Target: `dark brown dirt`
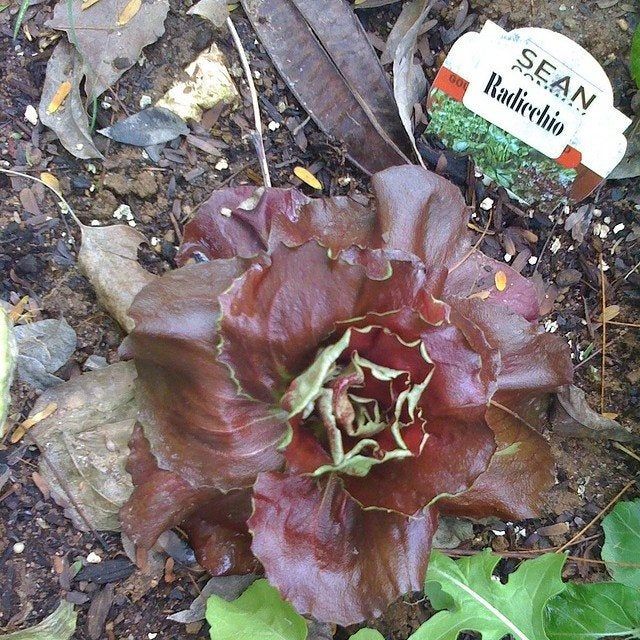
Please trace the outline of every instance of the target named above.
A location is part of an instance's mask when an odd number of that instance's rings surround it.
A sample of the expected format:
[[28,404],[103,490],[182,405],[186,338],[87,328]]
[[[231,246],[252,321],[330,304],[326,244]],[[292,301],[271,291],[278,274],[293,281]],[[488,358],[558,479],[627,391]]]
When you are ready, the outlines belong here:
[[[40,51],[36,43],[48,33],[43,24],[51,12],[53,2],[36,3],[26,14],[32,43],[22,33],[14,44],[10,37],[18,2],[0,14],[0,73],[0,159],[13,168],[35,176],[48,169],[59,177],[63,192],[82,221],[110,222],[118,204],[130,205],[139,230],[158,241],[143,251],[143,263],[156,274],[171,269],[182,225],[212,190],[224,184],[260,183],[255,153],[244,135],[250,130],[250,107],[212,117],[211,139],[216,154],[208,154],[182,140],[172,146],[171,158],[152,164],[139,149],[100,140],[106,162],[85,163],[66,153],[50,131],[24,121],[25,107],[37,104],[50,48]],[[640,301],[638,269],[633,270],[640,258],[640,191],[637,181],[610,182],[588,201],[598,211],[581,245],[543,212],[520,212],[504,195],[477,185],[466,192],[478,203],[487,195],[502,203],[481,249],[500,259],[513,244],[539,258],[537,271],[553,288],[557,304],[547,317],[570,341],[574,351],[578,384],[588,392],[592,407],[599,405],[601,329],[595,324],[601,305],[597,264],[601,252],[608,265],[607,303],[621,306],[617,321],[638,323]],[[102,534],[102,541],[75,530],[59,508],[33,482],[39,453],[26,445],[1,445],[0,462],[10,465],[11,479],[0,490],[0,632],[33,625],[54,609],[61,597],[71,594],[80,613],[76,639],[87,639],[87,612],[101,585],[71,578],[69,566],[94,551],[106,559],[125,558],[118,534]],[[73,361],[58,374],[65,378],[78,375],[85,360],[93,353],[117,361],[117,348],[123,336],[117,324],[97,305],[94,291],[76,266],[78,232],[62,219],[54,200],[37,186],[32,189],[39,211],[28,213],[20,192],[33,184],[0,174],[0,299],[13,306],[28,295],[31,318],[64,317],[79,334]],[[550,436],[558,464],[558,483],[548,497],[548,517],[523,524],[526,533],[518,535],[512,523],[504,523],[506,536],[495,536],[487,526],[475,525],[476,538],[464,548],[480,549],[489,546],[501,552],[561,544],[588,522],[638,470],[638,462],[607,443]],[[304,127],[306,143],[296,144],[283,120],[301,123],[307,116],[285,88],[241,14],[235,17],[254,69],[260,72],[258,83],[265,124],[276,121],[281,127],[266,132],[267,154],[275,185],[300,185],[291,172],[295,163],[315,169],[326,194],[367,192],[367,179],[347,163],[339,144],[323,136],[311,122]],[[638,21],[637,5],[622,1],[606,9],[590,0],[561,3],[549,0],[474,0],[470,9],[479,15],[475,27],[489,17],[515,27],[529,24],[554,28],[578,40],[607,66],[621,108],[631,114],[632,88],[626,64],[631,33]],[[167,621],[165,616],[187,607],[207,578],[202,572],[176,562],[174,582],[136,572],[117,581],[102,638],[142,640],[149,638],[208,638],[207,625],[188,627]],[[136,111],[143,93],[157,100],[189,62],[215,38],[236,69],[239,63],[228,37],[215,34],[206,22],[187,16],[181,2],[173,0],[164,37],[145,50],[146,62],[127,73],[115,89],[118,99],[107,96],[113,107],[99,110],[98,125],[103,126]],[[606,364],[605,411],[615,413],[624,425],[640,433],[640,376],[638,328],[610,325]],[[394,640],[405,640],[429,614],[424,602],[396,603],[382,620],[370,623]],[[14,386],[11,425],[25,418],[38,394],[19,382]],[[361,12],[367,30],[385,36],[398,8]],[[593,579],[598,565],[568,562],[566,576]],[[534,533],[541,525],[568,522],[568,533],[548,540]],[[600,538],[573,546],[574,557],[598,558]],[[443,43],[436,29],[429,37],[437,61],[442,59]],[[459,5],[453,2],[442,18],[447,27],[454,22]],[[612,230],[602,239],[592,234],[595,222],[605,223]],[[214,170],[219,157],[228,159],[229,169]],[[487,215],[478,209],[477,226],[484,227]],[[533,243],[522,239],[522,230],[536,234]],[[523,273],[531,276],[536,267],[525,262]],[[13,552],[16,541],[25,543],[24,553]],[[597,355],[581,363],[581,355],[590,350]],[[572,282],[570,269],[576,270],[581,280]],[[613,228],[622,222],[624,230],[614,235]],[[638,488],[629,490],[627,497],[638,495]],[[562,243],[554,253],[555,237]]]

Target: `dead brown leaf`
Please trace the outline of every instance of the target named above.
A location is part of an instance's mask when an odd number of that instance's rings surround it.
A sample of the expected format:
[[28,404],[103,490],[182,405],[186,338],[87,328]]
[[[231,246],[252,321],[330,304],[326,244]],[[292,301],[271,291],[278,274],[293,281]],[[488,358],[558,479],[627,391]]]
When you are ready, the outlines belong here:
[[140,10],[140,0],[102,0],[84,8],[82,0],[59,0],[54,9],[53,17],[45,24],[49,27],[66,32],[70,41],[74,42],[82,61],[82,71],[86,77],[85,90],[90,98],[97,97],[116,82],[122,74],[136,63],[143,48],[157,40],[164,32],[164,23],[169,7],[168,0],[148,0],[144,5],[144,10]]
[[[89,121],[80,92],[80,85],[82,78],[82,66],[78,54],[66,40],[60,40],[53,52],[48,64],[38,111],[42,123],[56,133],[62,144],[71,154],[81,159],[102,158],[102,155],[94,145],[90,132]],[[64,108],[57,108],[50,112],[50,106],[60,100],[60,88],[64,85],[70,86],[64,104]]]
[[590,408],[587,402],[586,395],[583,391],[574,385],[564,387],[557,393],[550,417],[551,423],[556,433],[569,437],[586,438],[597,440],[614,440],[620,442],[640,443],[640,436],[628,431],[618,422],[596,412]]
[[144,269],[137,261],[137,250],[141,243],[146,242],[146,238],[138,231],[126,225],[114,225],[103,227],[82,226],[82,243],[78,258],[78,263],[96,291],[99,301],[128,333],[133,329],[134,323],[127,313],[132,301],[139,291],[156,277]]
[[49,486],[53,499],[65,509],[65,513],[79,529],[86,530],[89,524],[96,530],[119,530],[118,511],[132,491],[131,479],[124,469],[128,451],[128,443],[135,421],[138,409],[135,397],[135,365],[131,362],[123,362],[80,375],[63,384],[45,391],[36,402],[31,415],[40,413],[44,407],[55,403],[58,407],[57,411],[34,426],[29,434],[44,454],[40,460],[40,475]]
[[344,143],[351,161],[370,174],[393,165],[409,162],[410,144],[398,115],[392,92],[382,66],[359,21],[345,0],[324,0],[320,2],[301,0],[243,0],[243,7],[255,30],[283,78],[305,109],[323,131]]

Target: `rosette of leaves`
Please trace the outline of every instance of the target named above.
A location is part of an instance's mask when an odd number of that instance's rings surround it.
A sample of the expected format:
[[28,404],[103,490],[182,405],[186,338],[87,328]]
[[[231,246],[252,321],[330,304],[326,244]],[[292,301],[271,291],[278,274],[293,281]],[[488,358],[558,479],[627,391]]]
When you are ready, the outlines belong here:
[[535,515],[544,489],[553,482],[553,462],[546,442],[533,427],[541,399],[573,377],[569,353],[562,339],[538,328],[539,303],[533,283],[473,248],[467,210],[456,186],[416,166],[401,166],[373,176],[374,202],[367,208],[346,197],[310,200],[294,189],[227,188],[214,193],[186,228],[178,268],[144,288],[129,311],[136,324],[124,348],[138,368],[141,408],[128,465],[136,488],[121,513],[124,529],[140,547],[149,548],[164,530],[179,525],[189,536],[200,563],[215,575],[263,571],[268,579],[299,612],[344,625],[380,614],[396,597],[422,587],[439,513],[517,520]]

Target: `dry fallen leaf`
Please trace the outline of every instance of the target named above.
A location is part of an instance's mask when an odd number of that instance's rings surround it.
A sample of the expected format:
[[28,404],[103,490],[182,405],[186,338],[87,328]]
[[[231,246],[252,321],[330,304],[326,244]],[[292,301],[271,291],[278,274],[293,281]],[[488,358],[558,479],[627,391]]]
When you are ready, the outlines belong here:
[[505,290],[507,285],[507,277],[504,271],[500,270],[496,272],[494,277],[496,289],[501,292]]
[[139,232],[129,226],[121,225],[114,225],[105,227],[82,226],[82,243],[78,258],[78,264],[95,289],[100,302],[128,333],[133,329],[134,323],[127,313],[132,301],[139,291],[156,277],[144,269],[137,261],[137,251],[140,244],[146,242],[146,238]]
[[551,423],[556,433],[569,437],[586,438],[597,440],[614,440],[620,442],[640,443],[640,437],[626,430],[616,421],[594,411],[588,405],[585,393],[574,385],[562,387],[556,397],[550,416]]
[[[67,41],[63,39],[58,42],[48,63],[38,113],[43,124],[53,130],[58,136],[63,146],[72,154],[80,159],[99,158],[103,157],[92,141],[88,117],[80,91],[80,85],[82,78],[82,65],[79,55]],[[55,98],[56,93],[64,81],[70,82],[71,88],[66,100],[65,108],[51,112],[48,108]]]
[[614,318],[618,316],[621,310],[619,305],[609,305],[604,310],[604,314],[600,313],[596,320],[596,321],[600,323],[604,321],[609,322],[613,320]]
[[[348,3],[343,0],[242,0],[245,13],[281,75],[303,107],[324,132],[344,142],[349,158],[367,173],[373,173],[391,166],[408,162],[407,153],[411,147],[399,116],[385,72],[361,24]],[[313,61],[314,74],[309,73],[309,61]]]
[[226,0],[200,0],[188,10],[186,14],[193,15],[198,15],[207,19],[213,23],[216,27],[220,28],[224,26],[229,13],[229,9]]
[[[111,86],[130,68],[137,62],[144,47],[156,41],[164,32],[164,24],[169,8],[169,0],[147,0],[144,4],[144,10],[134,12],[135,7],[133,1],[123,8],[124,0],[102,0],[83,10],[83,0],[59,0],[54,9],[53,17],[46,23],[47,27],[67,32],[69,40],[74,42],[82,61],[81,68],[86,77],[84,88],[90,99],[98,96]],[[126,23],[118,24],[117,20],[129,19]]]
[[305,168],[300,166],[296,166],[293,171],[296,177],[309,186],[315,189],[320,190],[322,189],[322,184],[309,170]]
[[42,409],[36,413],[31,413],[29,417],[18,426],[12,434],[9,441],[13,444],[18,442],[26,435],[27,431],[40,422],[53,414],[57,409],[57,405],[55,402],[51,402]]
[[40,474],[49,486],[53,499],[65,509],[65,513],[78,529],[87,530],[89,524],[97,530],[119,530],[118,511],[132,491],[131,479],[124,469],[129,452],[127,444],[133,429],[138,409],[135,397],[135,365],[131,362],[120,362],[101,369],[80,375],[63,384],[44,392],[37,401],[31,415],[35,416],[50,404],[57,404],[57,411],[31,428],[31,437],[44,454],[40,460]]
[[52,114],[56,112],[62,105],[66,99],[70,92],[72,88],[72,83],[67,80],[60,84],[53,97],[49,103],[46,110],[48,114]]
[[118,26],[123,26],[130,22],[140,9],[142,4],[142,0],[130,0],[125,7],[118,17],[117,22]]

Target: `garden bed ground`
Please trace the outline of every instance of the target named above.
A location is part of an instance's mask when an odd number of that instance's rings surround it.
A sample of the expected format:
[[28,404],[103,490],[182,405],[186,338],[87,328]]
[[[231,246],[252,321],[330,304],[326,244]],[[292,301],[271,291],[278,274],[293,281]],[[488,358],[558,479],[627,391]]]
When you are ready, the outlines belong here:
[[[220,157],[208,154],[181,139],[170,158],[154,165],[138,149],[113,143],[101,146],[107,160],[90,164],[69,156],[43,126],[32,127],[23,118],[27,105],[37,105],[49,49],[41,52],[22,35],[12,42],[13,11],[0,12],[0,68],[3,80],[0,90],[0,159],[36,177],[47,167],[59,177],[63,192],[83,223],[109,224],[118,204],[130,204],[138,229],[156,243],[142,251],[142,263],[157,274],[171,269],[182,225],[212,190],[222,185],[261,182],[254,150],[243,135],[249,131],[250,105],[233,113],[223,112],[211,126]],[[508,228],[526,229],[538,237],[532,251],[539,263],[524,265],[524,275],[537,271],[559,294],[547,321],[571,341],[577,367],[577,383],[588,392],[592,407],[599,406],[601,332],[595,321],[601,307],[598,260],[601,253],[608,266],[607,304],[620,305],[619,322],[638,323],[640,302],[638,263],[640,256],[640,183],[636,180],[609,182],[585,204],[594,204],[593,220],[581,244],[545,213],[521,211],[503,195],[477,184],[471,191],[476,204],[489,194],[499,205],[481,249],[502,260]],[[94,551],[104,559],[125,558],[118,534],[103,534],[101,541],[91,534],[78,532],[56,504],[33,483],[39,453],[25,444],[12,445],[0,444],[0,462],[9,464],[11,477],[0,490],[0,633],[32,625],[54,609],[65,594],[78,604],[80,615],[76,639],[89,638],[88,625],[101,613],[95,595],[102,590],[100,575],[89,581],[70,580],[68,565]],[[76,266],[78,231],[61,220],[56,202],[42,191],[30,213],[18,196],[25,183],[0,174],[0,299],[13,304],[28,294],[35,318],[64,317],[78,334],[78,346],[72,361],[58,374],[66,379],[79,374],[87,357],[96,354],[114,363],[122,334],[117,324],[97,304],[93,290]],[[462,546],[467,550],[488,547],[506,554],[564,543],[586,523],[638,472],[638,461],[607,442],[572,439],[550,434],[560,481],[548,495],[547,518],[521,523],[522,530],[509,523],[475,526],[476,537]],[[481,23],[486,19],[505,20],[509,28],[529,24],[558,30],[579,41],[607,66],[620,108],[630,114],[633,92],[627,69],[630,33],[638,21],[638,6],[629,2],[474,0],[470,9]],[[254,69],[259,72],[258,86],[265,123],[277,122],[266,133],[267,156],[275,186],[299,184],[291,175],[295,164],[315,168],[327,194],[368,192],[368,180],[348,163],[338,142],[327,139],[311,122],[305,125],[306,151],[296,144],[282,119],[293,116],[301,124],[307,117],[282,83],[240,12],[234,16]],[[208,638],[206,624],[186,626],[166,620],[167,615],[188,607],[206,580],[206,573],[178,564],[158,580],[137,570],[113,582],[113,594],[101,597],[110,607],[101,639]],[[99,112],[101,126],[138,110],[142,94],[157,99],[197,54],[215,38],[235,68],[239,66],[228,36],[216,35],[207,22],[186,15],[183,3],[173,0],[164,35],[145,51],[145,64],[135,66],[116,86],[111,109]],[[606,412],[616,413],[621,423],[640,434],[640,341],[637,327],[610,325],[608,335],[604,395]],[[423,601],[396,603],[380,621],[370,623],[394,640],[404,640],[429,614]],[[27,416],[38,394],[27,386],[15,383],[10,418],[15,424]],[[366,29],[385,37],[398,7],[362,12]],[[599,527],[592,528],[582,542],[572,548],[572,557],[599,558]],[[600,565],[571,560],[564,575],[593,579],[600,571]],[[41,2],[29,10],[27,25],[41,29],[53,3]],[[544,537],[535,532],[544,525],[568,522],[568,532]],[[444,25],[453,24],[457,3],[442,15]],[[482,229],[488,218],[479,207],[474,222]],[[610,228],[604,238],[593,234],[596,223]],[[214,169],[221,156],[228,160],[228,169]],[[593,358],[581,363],[579,355],[592,350]],[[24,542],[23,553],[13,551],[16,542]],[[630,488],[627,497],[638,496],[638,486]],[[506,570],[518,560],[507,559]],[[506,536],[493,533],[503,527]],[[612,232],[621,223],[625,230]]]

